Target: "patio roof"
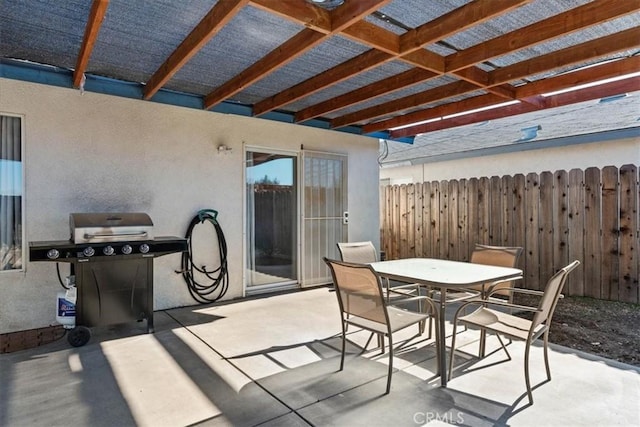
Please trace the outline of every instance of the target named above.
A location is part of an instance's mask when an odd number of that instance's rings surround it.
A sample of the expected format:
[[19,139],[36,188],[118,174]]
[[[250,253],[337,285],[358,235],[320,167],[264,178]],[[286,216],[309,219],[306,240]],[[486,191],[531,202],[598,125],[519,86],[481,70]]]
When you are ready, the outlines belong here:
[[[411,142],[415,135],[515,115],[633,92],[640,89],[640,77],[628,75],[640,69],[640,2],[607,0],[445,0],[426,3],[420,0],[195,0],[187,3],[164,0],[149,2],[114,0],[5,0],[0,11],[0,76],[22,79],[198,108],[252,116]],[[554,91],[611,78],[623,79],[565,94],[547,95]],[[448,118],[453,114],[505,104],[486,113],[467,114],[464,120]]]

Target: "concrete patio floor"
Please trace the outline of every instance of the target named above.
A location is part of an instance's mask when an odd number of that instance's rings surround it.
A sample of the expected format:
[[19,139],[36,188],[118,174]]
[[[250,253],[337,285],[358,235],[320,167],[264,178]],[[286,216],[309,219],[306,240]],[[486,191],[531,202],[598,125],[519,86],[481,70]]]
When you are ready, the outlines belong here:
[[[145,334],[144,323],[92,329],[93,337],[85,347],[71,348],[65,338],[41,347],[0,356],[0,426],[185,426],[189,425],[278,426],[403,426],[452,424],[473,426],[496,425],[523,426],[640,425],[640,369],[554,345],[549,353],[553,379],[546,383],[541,346],[532,349],[531,361],[534,405],[528,406],[523,380],[523,344],[513,342],[509,347],[513,360],[508,362],[502,350],[477,363],[464,354],[477,352],[476,332],[468,331],[458,334],[460,342],[468,342],[456,362],[457,369],[447,388],[439,387],[433,341],[416,335],[417,327],[394,336],[397,345],[391,393],[384,396],[388,357],[377,349],[360,352],[369,335],[357,330],[349,331],[350,344],[344,371],[338,371],[340,356],[340,327],[335,294],[328,288],[321,288],[205,306],[196,306],[155,312],[155,334]],[[489,351],[499,345],[489,338]]]

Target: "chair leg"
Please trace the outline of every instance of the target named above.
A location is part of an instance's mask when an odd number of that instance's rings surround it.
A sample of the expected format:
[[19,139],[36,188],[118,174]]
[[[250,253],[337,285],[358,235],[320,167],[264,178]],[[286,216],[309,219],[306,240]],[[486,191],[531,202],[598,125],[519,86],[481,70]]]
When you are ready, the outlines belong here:
[[391,334],[389,334],[389,350],[388,377],[386,390],[385,394],[389,394],[390,392],[391,382],[393,367],[393,343]]
[[527,389],[527,393],[529,401],[531,405],[533,404],[533,400],[531,387],[529,373],[529,356],[531,345],[531,344],[530,340],[527,340],[526,345],[524,366],[525,374],[525,380]]
[[544,335],[544,358],[546,371],[548,380],[551,380],[551,374],[548,355],[548,335],[549,331],[548,328]]
[[[451,346],[449,362],[448,373],[448,379],[449,381],[452,377],[452,372],[453,362],[455,350],[455,344],[456,336],[457,322],[454,322],[453,327],[452,339]],[[441,367],[442,370],[445,367]],[[439,359],[439,354],[438,356],[438,361]],[[443,374],[441,371],[441,375]]]
[[346,349],[346,327],[345,322],[342,322],[342,343],[341,356],[340,369],[338,370],[342,371],[344,366],[345,353]]

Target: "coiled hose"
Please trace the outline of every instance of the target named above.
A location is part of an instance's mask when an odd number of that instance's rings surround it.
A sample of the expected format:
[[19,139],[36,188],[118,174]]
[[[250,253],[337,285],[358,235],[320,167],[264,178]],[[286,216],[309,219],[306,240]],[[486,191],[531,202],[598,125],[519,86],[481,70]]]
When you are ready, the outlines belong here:
[[[199,210],[197,215],[192,219],[185,236],[188,241],[188,251],[182,254],[182,267],[181,272],[190,293],[194,300],[202,304],[214,302],[223,297],[227,291],[228,285],[227,244],[221,227],[217,220],[218,211],[209,209]],[[212,270],[208,270],[204,265],[200,268],[194,264],[193,259],[192,237],[193,231],[196,225],[204,223],[205,221],[214,226],[217,236],[218,246],[220,258],[220,266]],[[200,283],[204,281],[207,283]]]

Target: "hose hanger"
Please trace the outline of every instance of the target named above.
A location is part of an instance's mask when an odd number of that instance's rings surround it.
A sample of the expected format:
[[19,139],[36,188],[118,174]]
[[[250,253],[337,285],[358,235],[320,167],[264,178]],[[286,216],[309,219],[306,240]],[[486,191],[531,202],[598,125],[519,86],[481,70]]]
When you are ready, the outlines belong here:
[[[188,242],[188,251],[182,253],[182,267],[180,271],[188,287],[189,292],[196,302],[203,304],[214,302],[221,298],[226,294],[229,282],[228,275],[227,252],[227,245],[222,228],[217,220],[218,212],[212,209],[203,209],[198,212],[191,221],[185,236]],[[213,269],[209,269],[203,264],[200,268],[194,263],[192,238],[195,226],[206,223],[213,225],[217,236],[220,265]]]

